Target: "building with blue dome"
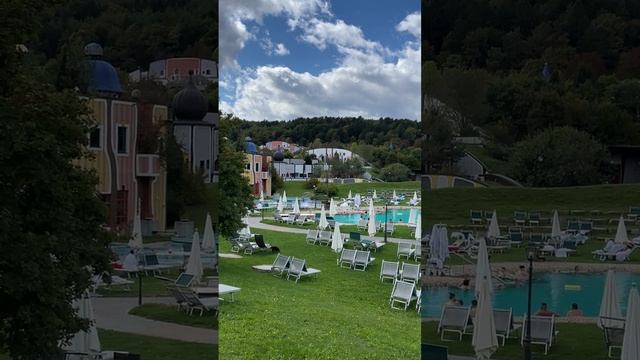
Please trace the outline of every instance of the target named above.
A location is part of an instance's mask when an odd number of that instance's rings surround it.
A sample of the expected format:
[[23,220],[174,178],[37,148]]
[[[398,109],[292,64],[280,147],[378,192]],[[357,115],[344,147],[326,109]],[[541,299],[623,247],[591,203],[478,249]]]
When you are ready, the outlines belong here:
[[267,155],[261,155],[258,151],[258,147],[250,137],[246,137],[244,142],[245,156],[246,160],[245,165],[244,175],[248,180],[252,188],[252,193],[259,196],[262,191],[266,195],[270,195],[272,190],[272,180],[270,172],[270,167],[272,163],[272,157]]

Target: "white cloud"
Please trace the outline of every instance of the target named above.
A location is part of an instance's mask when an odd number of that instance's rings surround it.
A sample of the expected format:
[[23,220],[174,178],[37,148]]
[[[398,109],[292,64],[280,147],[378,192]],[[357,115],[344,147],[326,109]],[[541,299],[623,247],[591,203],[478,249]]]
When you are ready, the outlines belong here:
[[415,12],[410,14],[403,19],[396,27],[396,31],[406,31],[419,38],[421,35],[421,12]]
[[220,44],[220,68],[230,67],[237,70],[238,66],[236,60],[238,52],[244,47],[246,42],[252,38],[252,34],[247,30],[246,21],[262,22],[263,17],[270,15],[278,15],[283,14],[293,21],[316,14],[330,14],[329,2],[322,0],[220,0],[220,24],[219,28]]
[[311,44],[321,49],[325,49],[328,44],[344,48],[362,48],[372,50],[381,46],[377,43],[366,39],[361,29],[356,26],[347,24],[341,20],[334,22],[328,22],[317,19],[313,19],[308,22],[303,24],[298,24],[303,30],[302,40]]
[[290,53],[289,51],[284,44],[280,43],[278,43],[275,48],[274,53],[280,56],[282,56],[286,55]]

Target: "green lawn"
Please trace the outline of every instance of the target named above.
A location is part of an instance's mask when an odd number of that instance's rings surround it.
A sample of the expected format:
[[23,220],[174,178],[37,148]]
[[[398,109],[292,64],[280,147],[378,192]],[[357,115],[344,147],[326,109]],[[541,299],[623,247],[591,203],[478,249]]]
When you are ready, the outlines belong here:
[[[291,228],[308,229],[316,229],[315,223],[310,223],[303,225],[282,223],[271,219],[266,219],[261,221],[266,224],[285,227]],[[388,237],[407,239],[415,239],[411,234],[411,229],[407,226],[396,226],[392,235],[388,235]],[[357,232],[363,235],[368,236],[368,231],[359,229],[356,225],[340,225],[340,229],[341,233]],[[378,231],[375,236],[384,237],[384,231]],[[259,229],[256,229],[256,232],[259,232]]]
[[[363,195],[370,191],[376,190],[379,196],[383,192],[388,192],[390,193],[395,189],[398,193],[403,192],[411,192],[411,197],[414,191],[420,192],[420,183],[417,181],[407,181],[405,182],[379,182],[367,183],[345,184],[336,184],[338,191],[336,198],[344,198],[348,196],[349,189],[351,190],[353,195],[359,193]],[[295,196],[312,195],[313,191],[305,187],[306,181],[289,181],[285,182],[286,197]]]
[[[485,226],[472,228],[469,216],[469,210],[497,210],[501,231],[506,232],[506,227],[513,224],[512,219],[514,210],[541,211],[544,217],[550,218],[554,209],[559,209],[561,226],[565,228],[569,218],[595,218],[598,226],[605,229],[593,232],[587,244],[579,246],[576,254],[566,259],[547,258],[548,261],[598,262],[591,256],[591,251],[602,248],[604,244],[601,239],[614,236],[617,222],[610,223],[609,219],[619,217],[619,213],[627,213],[629,206],[640,205],[640,185],[604,185],[600,186],[564,188],[510,188],[446,189],[429,191],[424,193],[423,218],[426,223],[426,229],[431,229],[432,224],[441,223],[449,225],[450,232],[460,229],[471,229],[480,234],[487,230]],[[503,253],[494,253],[491,258],[491,262],[510,261],[522,261],[526,259],[526,251],[522,248],[514,248]],[[551,228],[525,229],[525,238],[529,232],[549,233]],[[448,259],[448,264],[460,264],[464,262],[458,257],[453,256]],[[640,254],[636,251],[632,256],[631,261],[640,261]],[[628,231],[638,232],[637,226],[628,226]],[[571,210],[585,210],[585,213],[571,214]],[[591,210],[600,210],[601,214],[591,214]]]
[[217,320],[213,312],[205,312],[201,317],[199,311],[194,311],[193,315],[189,315],[184,311],[179,311],[174,305],[152,304],[144,304],[130,310],[128,314],[139,316],[150,319],[155,320],[175,323],[188,326],[200,327],[204,328],[217,329]]
[[[109,330],[99,329],[99,336],[103,350],[120,351],[135,353],[140,354],[143,360],[171,360],[178,359],[185,360],[218,359],[218,354],[217,345],[212,345],[184,342],[166,339],[126,333]],[[0,354],[0,360],[12,360],[9,356],[4,354]]]
[[[337,267],[336,256],[329,247],[305,244],[304,235],[260,230],[267,242],[279,247],[283,254],[306,259],[309,267],[317,268],[323,271],[315,278],[303,279],[298,283],[253,270],[252,265],[272,263],[275,257],[273,253],[246,255],[241,259],[220,258],[220,282],[243,289],[235,296],[235,302],[222,302],[220,308],[220,354],[223,359],[382,359],[401,358],[414,359],[419,357],[419,315],[413,306],[407,312],[389,308],[388,301],[393,285],[388,281],[383,284],[378,279],[381,258],[396,259],[396,245],[388,244],[373,255],[377,260],[364,272]],[[222,239],[220,246],[222,252],[228,252],[230,244]]]
[[[557,324],[558,335],[548,354],[544,356],[544,347],[540,345],[532,345],[533,359],[558,360],[580,360],[584,359],[595,360],[607,360],[607,352],[602,331],[593,324]],[[437,322],[424,322],[422,326],[422,341],[426,343],[445,346],[449,347],[449,354],[470,356],[474,354],[471,342],[471,335],[464,336],[462,342],[456,341],[440,341],[440,336],[437,332]],[[504,347],[501,346],[491,358],[497,360],[510,360],[523,358],[523,349],[520,344],[519,331],[516,338],[509,339]],[[446,334],[452,338],[454,334]]]

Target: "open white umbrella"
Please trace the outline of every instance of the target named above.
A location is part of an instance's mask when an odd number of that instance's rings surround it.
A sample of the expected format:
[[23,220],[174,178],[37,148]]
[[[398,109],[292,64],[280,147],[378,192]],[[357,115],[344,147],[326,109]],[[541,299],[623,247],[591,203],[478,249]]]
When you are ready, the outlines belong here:
[[287,200],[288,200],[286,195],[286,191],[284,189],[283,191],[282,198],[281,196],[285,209],[287,206]]
[[558,212],[556,209],[554,212],[552,223],[552,229],[551,234],[552,238],[557,239],[559,239],[561,235],[560,223],[559,220]]
[[495,210],[494,209],[492,216],[489,226],[487,234],[487,237],[492,238],[496,238],[500,236],[500,232],[497,218],[497,214]]
[[277,207],[276,208],[280,213],[283,212],[284,208],[284,204],[282,200],[282,197],[280,197],[278,201]]
[[619,221],[615,238],[615,243],[625,243],[629,242],[625,223],[623,216],[621,216],[619,220]]
[[347,199],[352,199],[352,193],[350,189],[348,195]]
[[375,189],[374,190],[372,197],[373,199],[377,199],[377,193]]
[[139,198],[136,203],[136,207],[133,225],[132,233],[128,244],[130,248],[141,250],[143,247],[142,231],[141,228],[140,210],[141,206]]
[[422,215],[418,214],[416,219],[415,238],[416,240],[420,241],[421,239],[421,216]]
[[368,215],[369,219],[368,220],[368,235],[372,237],[376,234],[376,223],[375,225],[376,214],[375,209],[373,203],[373,199],[370,199],[369,206]]
[[294,197],[293,208],[293,213],[296,214],[300,214],[300,207],[297,196],[295,199]]
[[480,280],[480,284],[476,284],[476,291],[479,290],[478,297],[478,304],[476,310],[476,314],[473,320],[473,336],[472,343],[477,359],[490,359],[492,355],[498,348],[498,342],[496,334],[496,329],[494,320],[491,293],[492,295],[490,277],[485,276]]
[[[614,270],[610,269],[607,273],[606,278],[600,309],[599,316],[601,317],[618,318],[622,317],[616,291]],[[608,320],[602,320],[606,326],[613,327],[619,324],[619,322]],[[597,326],[602,327],[602,325],[599,321]]]
[[341,251],[343,247],[343,241],[340,230],[339,223],[335,222],[334,230],[332,238],[331,248],[337,253]]
[[361,198],[360,194],[356,194],[354,198],[354,205],[356,208],[360,208],[361,202]]
[[95,318],[91,300],[88,290],[80,298],[73,301],[73,306],[77,311],[77,316],[89,320],[91,323],[87,331],[80,331],[74,335],[69,344],[61,347],[66,351],[74,353],[80,353],[97,354],[101,352],[101,344],[95,324]]
[[318,228],[322,230],[326,229],[329,225],[328,222],[326,218],[326,214],[325,212],[324,205],[322,205],[321,208],[321,212],[319,221]]
[[480,287],[485,278],[489,285],[489,292],[492,293],[492,285],[491,270],[488,253],[487,247],[485,239],[481,237],[479,240],[479,247],[477,257],[476,267],[475,272],[475,292],[477,297],[480,291]]
[[329,211],[329,215],[333,217],[334,216],[337,214],[337,207],[335,202],[333,198],[331,198],[330,202]]
[[202,248],[207,251],[215,251],[216,249],[214,234],[213,230],[211,217],[208,212],[206,218],[204,231],[202,244]]
[[636,285],[634,284],[629,294],[623,341],[621,360],[637,360],[640,355],[640,299]]
[[193,235],[191,251],[189,257],[187,265],[185,271],[186,274],[190,274],[194,276],[198,283],[203,274],[203,268],[201,260],[199,234],[197,230],[196,230]]

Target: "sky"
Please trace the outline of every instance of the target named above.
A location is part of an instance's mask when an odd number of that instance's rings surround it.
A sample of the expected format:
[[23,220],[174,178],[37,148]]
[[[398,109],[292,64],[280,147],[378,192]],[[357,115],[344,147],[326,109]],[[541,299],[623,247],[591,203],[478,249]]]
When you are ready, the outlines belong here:
[[421,30],[420,0],[340,0],[334,1],[312,0],[220,0],[220,72],[220,107],[223,113],[231,113],[245,120],[290,120],[300,117],[329,116],[361,116],[365,118],[389,117],[418,120],[420,111],[420,43]]

